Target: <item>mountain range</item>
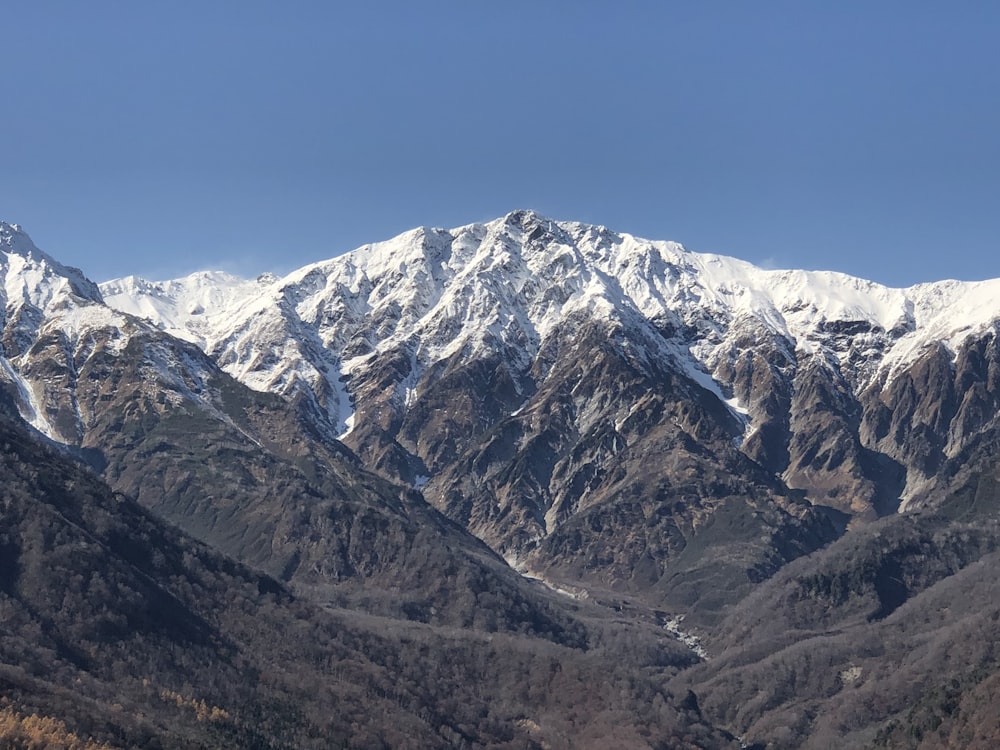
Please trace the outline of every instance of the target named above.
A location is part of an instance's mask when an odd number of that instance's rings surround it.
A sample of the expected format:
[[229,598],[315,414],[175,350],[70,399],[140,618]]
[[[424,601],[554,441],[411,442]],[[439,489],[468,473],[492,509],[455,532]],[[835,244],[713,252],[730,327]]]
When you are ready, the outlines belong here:
[[[999,611],[992,598],[997,530],[1000,281],[932,283],[898,290],[833,272],[766,270],[738,260],[517,210],[495,221],[448,230],[423,228],[290,273],[248,280],[210,271],[167,282],[127,277],[98,285],[44,253],[15,225],[0,224],[0,270],[4,275],[0,376],[11,414],[33,432],[47,461],[78,465],[148,521],[176,525],[181,541],[239,561],[320,620],[336,612],[361,633],[375,622],[421,631],[432,661],[450,639],[501,635],[512,654],[557,648],[559,669],[580,669],[585,659],[613,661],[612,679],[646,681],[615,705],[633,718],[618,727],[628,746],[726,746],[738,741],[772,747],[986,746],[1000,729],[993,712],[999,668],[991,648],[969,648],[968,638],[990,643]],[[444,746],[491,746],[505,737],[516,746],[599,746],[604,727],[566,722],[594,697],[576,683],[571,692],[543,704],[548,724],[519,704],[501,717],[428,731]],[[292,746],[313,735],[299,726],[265,738]],[[668,720],[629,703],[655,694],[670,713]],[[517,656],[501,684],[519,685],[529,660]],[[482,690],[457,678],[454,690]]]

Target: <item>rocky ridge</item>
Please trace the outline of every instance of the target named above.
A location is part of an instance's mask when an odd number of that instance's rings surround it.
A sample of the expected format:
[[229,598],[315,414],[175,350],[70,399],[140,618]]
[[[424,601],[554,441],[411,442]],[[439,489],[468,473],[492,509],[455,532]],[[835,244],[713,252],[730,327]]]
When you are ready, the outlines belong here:
[[[496,221],[449,230],[419,229],[277,278],[244,281],[201,274],[167,283],[125,279],[101,285],[109,303],[197,343],[225,370],[246,384],[308,403],[312,412],[339,424],[342,438],[366,464],[388,477],[420,487],[427,498],[520,566],[572,578],[599,570],[604,584],[641,577],[641,587],[657,586],[699,529],[708,529],[722,498],[756,498],[745,540],[766,538],[766,544],[739,561],[752,580],[831,536],[809,508],[827,507],[835,524],[866,522],[907,505],[936,503],[939,467],[962,452],[993,419],[997,281],[970,283],[949,281],[896,290],[838,273],[764,270],[733,258],[691,252],[674,243],[649,241],[597,227],[516,211]],[[623,529],[649,525],[655,530],[639,538]]]

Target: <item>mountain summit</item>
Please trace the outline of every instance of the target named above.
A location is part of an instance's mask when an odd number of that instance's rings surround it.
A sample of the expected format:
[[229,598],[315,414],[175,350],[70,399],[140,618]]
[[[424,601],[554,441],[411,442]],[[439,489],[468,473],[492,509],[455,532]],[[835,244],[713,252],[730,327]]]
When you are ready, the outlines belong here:
[[[900,390],[917,363],[940,355],[953,362],[964,346],[993,332],[1000,309],[1000,280],[977,282],[944,281],[899,290],[834,272],[766,270],[730,257],[690,252],[676,243],[648,241],[595,226],[551,220],[530,211],[516,211],[494,221],[447,230],[422,228],[298,270],[278,280],[241,281],[232,277],[200,274],[169,282],[111,281],[101,287],[111,306],[148,317],[165,330],[198,343],[229,373],[256,389],[307,400],[339,426],[347,441],[407,480],[435,474],[436,460],[398,434],[405,421],[436,377],[465,363],[501,362],[501,381],[474,398],[481,403],[473,434],[525,407],[552,369],[552,348],[579,327],[597,326],[632,365],[648,374],[663,366],[716,398],[727,414],[721,423],[749,456],[809,495],[855,514],[878,515],[919,494],[933,470],[922,458],[915,467],[901,435],[881,434],[879,402]],[[869,449],[902,463],[900,480],[881,487],[870,475],[888,467]],[[819,405],[803,402],[814,379],[829,391]],[[938,462],[964,445],[959,434],[935,449]],[[808,412],[814,407],[829,411],[830,420],[818,433]]]
[[73,294],[84,300],[99,303],[103,301],[96,284],[87,279],[79,269],[65,266],[37,248],[27,234],[17,225],[0,221],[0,271],[4,276],[4,285],[0,293],[6,306],[29,304],[40,311],[63,291]]

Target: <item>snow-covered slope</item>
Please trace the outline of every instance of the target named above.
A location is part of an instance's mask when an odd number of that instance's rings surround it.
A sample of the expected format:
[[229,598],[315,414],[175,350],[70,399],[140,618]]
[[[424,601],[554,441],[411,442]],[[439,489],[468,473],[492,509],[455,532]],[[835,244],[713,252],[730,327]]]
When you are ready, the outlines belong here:
[[[208,392],[201,387],[215,368],[194,346],[172,340],[147,321],[106,305],[99,288],[78,269],[65,266],[37,248],[19,226],[0,222],[0,301],[4,302],[0,325],[0,384],[6,384],[23,417],[36,429],[56,442],[72,445],[80,443],[102,406],[112,399],[115,384],[104,381],[97,373],[106,371],[106,362],[125,357],[125,349],[135,340],[134,358],[146,393],[155,398],[193,403],[220,416]],[[216,300],[218,284],[213,284],[210,296]]]
[[458,354],[471,359],[485,350],[501,349],[530,363],[555,325],[578,313],[626,328],[643,319],[662,327],[685,327],[684,341],[695,367],[717,375],[732,341],[762,329],[785,338],[802,354],[819,357],[839,366],[858,356],[856,336],[849,346],[830,332],[833,323],[847,323],[867,336],[863,370],[852,379],[861,390],[882,373],[893,373],[918,357],[929,344],[941,341],[954,350],[964,339],[989,327],[1000,313],[1000,280],[970,282],[947,281],[898,290],[838,273],[762,269],[734,258],[690,252],[676,243],[648,241],[586,224],[553,221],[530,213],[516,212],[492,222],[448,230],[420,229],[296,271],[281,279],[266,277],[247,282],[224,274],[200,273],[170,282],[150,282],[133,278],[108,282],[101,287],[109,305],[149,318],[165,330],[199,343],[229,372],[252,387],[292,395],[307,386],[342,425],[352,414],[344,386],[379,353],[404,347],[412,356],[411,380],[416,381],[427,366]]
[[256,291],[271,278],[264,276],[256,281],[248,281],[227,273],[210,271],[196,273],[178,281],[154,282],[132,276],[103,284],[103,292],[115,301],[114,306],[121,311],[153,322],[168,333],[204,346],[212,332],[209,320],[215,311],[239,309],[243,302],[254,299]]
[[[44,377],[31,377],[27,372],[32,347],[56,331],[60,332],[65,356],[71,361],[87,357],[95,348],[94,339],[86,334],[95,328],[113,332],[104,344],[119,349],[126,341],[116,333],[123,329],[124,317],[104,304],[98,287],[77,269],[65,266],[38,249],[18,225],[0,222],[0,274],[4,278],[0,293],[3,309],[0,313],[0,382],[9,383],[25,419],[46,436],[58,439],[60,430],[52,422],[43,402],[46,385]],[[47,377],[51,380],[56,376],[50,372]]]
[[26,233],[16,224],[0,223],[0,267],[5,281],[0,291],[6,309],[23,305],[30,305],[42,311],[65,295],[73,295],[84,301],[101,303],[102,299],[97,286],[83,275],[79,269],[65,266],[37,248]]

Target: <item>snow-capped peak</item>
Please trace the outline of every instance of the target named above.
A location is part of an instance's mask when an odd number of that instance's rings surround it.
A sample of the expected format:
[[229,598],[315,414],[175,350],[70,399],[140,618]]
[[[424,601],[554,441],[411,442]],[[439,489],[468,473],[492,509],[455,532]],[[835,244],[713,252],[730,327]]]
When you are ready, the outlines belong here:
[[[63,265],[39,249],[17,224],[0,223],[0,381],[7,384],[24,418],[42,433],[55,440],[63,440],[77,429],[75,419],[54,405],[45,394],[59,393],[71,402],[75,399],[70,383],[75,377],[76,367],[98,349],[96,331],[106,332],[102,346],[109,351],[121,350],[128,338],[122,332],[125,316],[105,305],[98,287],[77,269]],[[53,368],[35,368],[37,358],[44,358],[53,351],[59,364]]]
[[5,306],[27,304],[41,310],[64,294],[73,295],[81,301],[99,303],[103,302],[99,288],[78,269],[63,265],[36,247],[27,234],[16,224],[0,222],[0,272],[5,277],[2,292]]
[[[669,351],[689,351],[690,365],[713,375],[726,351],[753,330],[771,331],[805,355],[846,362],[858,352],[842,343],[852,330],[865,331],[874,342],[865,352],[865,379],[892,372],[936,340],[953,347],[999,317],[1000,280],[972,284],[950,281],[897,289],[835,272],[763,269],[735,258],[689,251],[677,243],[647,240],[592,225],[554,220],[522,209],[490,222],[451,229],[419,228],[332,259],[311,264],[280,279],[265,277],[250,281],[223,274],[201,273],[165,283],[126,278],[101,285],[107,301],[118,309],[152,319],[163,329],[200,343],[228,371],[251,386],[289,394],[305,388],[313,392],[342,426],[350,421],[350,399],[345,386],[383,352],[407,352],[411,381],[435,362],[456,356],[473,357],[492,351],[526,366],[537,354],[544,340],[567,321],[585,316],[614,327],[685,330]],[[646,334],[644,340],[658,347],[659,335]]]
[[206,347],[211,337],[211,325],[204,323],[224,310],[231,311],[256,298],[262,289],[275,283],[273,277],[264,274],[256,280],[247,280],[221,271],[200,271],[177,280],[163,281],[151,281],[133,276],[102,283],[100,289],[107,303],[120,311],[149,320],[166,332]]

